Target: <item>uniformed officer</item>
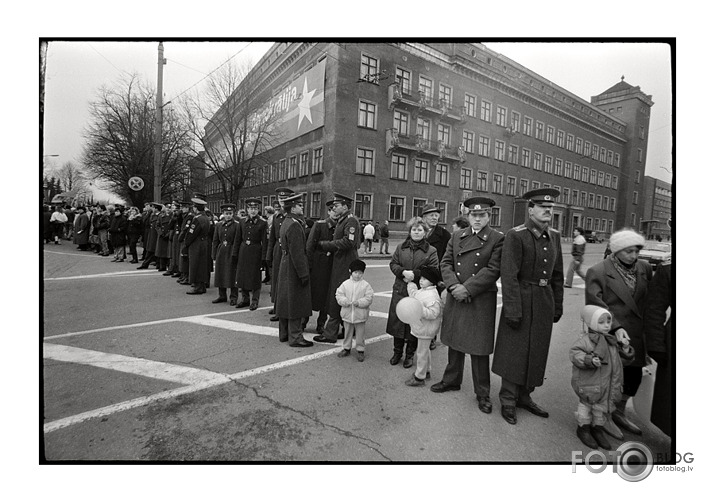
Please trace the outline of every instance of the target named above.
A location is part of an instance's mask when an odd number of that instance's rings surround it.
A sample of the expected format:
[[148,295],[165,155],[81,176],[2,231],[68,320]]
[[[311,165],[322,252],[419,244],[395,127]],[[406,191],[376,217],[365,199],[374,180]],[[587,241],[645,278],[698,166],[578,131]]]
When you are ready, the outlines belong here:
[[277,280],[282,255],[280,251],[279,234],[280,226],[285,216],[285,211],[282,204],[282,199],[286,198],[295,193],[292,189],[285,187],[281,187],[276,189],[278,200],[281,205],[281,209],[277,210],[274,216],[273,221],[268,238],[268,242],[265,259],[267,262],[267,267],[271,269],[271,291],[270,296],[271,300],[274,304],[274,308],[269,311],[272,316],[269,321],[278,321],[278,317],[275,313],[275,301],[278,289]]
[[333,200],[326,203],[328,215],[326,219],[317,221],[310,230],[306,246],[306,252],[308,259],[311,273],[310,274],[312,311],[319,311],[316,328],[317,334],[322,334],[327,317],[327,296],[336,292],[330,292],[330,275],[332,270],[333,254],[322,250],[318,247],[319,241],[332,241],[335,227],[335,214],[333,208]]
[[303,220],[303,194],[295,194],[284,199],[283,203],[286,214],[279,231],[280,249],[283,256],[278,273],[278,280],[280,287],[276,297],[276,312],[279,318],[279,341],[288,342],[291,347],[311,347],[313,343],[303,338],[302,329],[303,320],[311,315],[310,282],[309,278],[310,273],[305,249],[306,241]]
[[448,362],[442,380],[430,388],[438,393],[460,389],[463,377],[465,354],[470,354],[473,386],[476,394],[479,409],[485,413],[491,413],[489,355],[493,353],[497,302],[497,281],[499,277],[504,234],[490,228],[490,219],[495,201],[485,197],[472,197],[463,202],[469,210],[468,216],[470,227],[455,232],[448,242],[441,266],[443,281],[448,292],[441,329],[441,340],[448,348]]
[[227,294],[227,288],[230,289],[230,305],[236,305],[238,294],[238,289],[235,282],[236,276],[236,265],[237,261],[232,254],[234,241],[239,225],[234,219],[235,205],[231,203],[226,203],[221,205],[222,215],[221,220],[215,227],[212,242],[211,256],[215,263],[214,286],[218,288],[219,294],[217,298],[212,301],[212,303],[220,303],[228,301]]
[[503,377],[500,395],[502,417],[511,425],[517,422],[515,407],[523,408],[540,417],[548,417],[548,413],[536,404],[530,396],[532,391],[543,383],[553,324],[559,321],[563,312],[564,276],[560,233],[550,227],[554,202],[561,192],[552,188],[542,188],[525,193],[522,197],[528,201],[528,217],[525,223],[508,231],[504,241],[501,266],[501,276],[503,303],[492,367],[493,372]]
[[172,228],[171,257],[170,267],[171,277],[176,278],[181,276],[180,266],[181,262],[181,246],[180,237],[183,227],[184,217],[189,213],[190,206],[184,205],[182,201],[174,201],[174,206],[175,210],[172,222]]
[[181,203],[183,216],[181,226],[181,231],[179,234],[179,252],[180,256],[179,265],[179,269],[180,275],[177,283],[184,285],[188,285],[190,284],[188,280],[189,264],[188,249],[185,242],[186,236],[191,228],[191,223],[194,217],[194,213],[192,209],[192,203],[189,201],[182,201]]
[[336,222],[333,239],[319,242],[319,249],[333,254],[333,262],[331,271],[329,292],[334,292],[327,296],[327,309],[329,317],[322,334],[314,337],[313,341],[329,343],[335,343],[339,337],[338,332],[341,324],[340,307],[337,302],[334,293],[343,282],[350,277],[349,265],[358,258],[358,251],[361,241],[359,221],[351,212],[352,199],[339,193],[334,193],[333,206]]
[[209,252],[208,243],[210,228],[209,220],[204,211],[206,203],[203,199],[192,198],[194,217],[191,222],[189,230],[185,239],[185,243],[188,249],[189,263],[189,275],[188,280],[192,288],[186,293],[191,295],[206,293],[206,286],[211,279],[207,276],[208,271],[207,264]]
[[267,222],[259,215],[261,204],[260,198],[250,198],[245,201],[247,217],[239,222],[233,245],[232,255],[237,259],[236,284],[241,293],[242,298],[235,308],[242,308],[248,306],[251,311],[257,309],[260,298],[262,284],[261,279],[261,265],[267,249]]
[[157,231],[157,242],[155,250],[155,254],[158,262],[158,271],[167,272],[170,256],[171,223],[172,215],[172,207],[171,202],[165,201],[162,205],[162,209],[158,216],[156,225]]
[[145,257],[141,265],[136,269],[148,269],[149,264],[155,263],[158,269],[160,267],[155,253],[158,239],[158,234],[157,227],[159,214],[163,207],[161,203],[155,202],[151,202],[152,212],[147,220],[148,228],[147,238],[144,242],[144,249]]

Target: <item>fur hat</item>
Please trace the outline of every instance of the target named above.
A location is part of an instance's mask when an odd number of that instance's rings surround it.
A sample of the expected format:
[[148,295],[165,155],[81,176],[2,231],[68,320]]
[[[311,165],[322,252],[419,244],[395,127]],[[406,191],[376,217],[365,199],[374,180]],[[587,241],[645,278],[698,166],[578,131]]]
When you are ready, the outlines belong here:
[[433,285],[437,285],[441,280],[441,276],[440,271],[436,268],[431,266],[423,265],[419,270],[421,276],[430,281]]
[[359,259],[355,259],[355,260],[351,262],[349,266],[349,270],[351,273],[355,271],[360,271],[364,272],[366,268],[366,263],[363,261]]
[[584,323],[593,331],[597,331],[598,327],[598,321],[600,317],[604,314],[611,314],[608,310],[599,306],[593,305],[587,305],[583,307],[581,313],[581,317]]
[[609,241],[609,245],[611,250],[614,254],[624,249],[634,246],[641,248],[645,245],[645,240],[642,235],[631,229],[622,229],[612,234]]

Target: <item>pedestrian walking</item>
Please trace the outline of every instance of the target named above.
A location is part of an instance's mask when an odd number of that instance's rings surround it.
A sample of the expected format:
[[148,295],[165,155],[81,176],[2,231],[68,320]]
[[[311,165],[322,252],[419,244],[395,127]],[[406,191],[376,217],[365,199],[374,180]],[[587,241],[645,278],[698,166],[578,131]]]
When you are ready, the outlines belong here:
[[250,198],[245,201],[247,217],[238,223],[233,245],[232,253],[237,260],[237,266],[235,278],[237,286],[241,295],[241,299],[237,301],[236,308],[249,307],[249,310],[256,310],[260,299],[262,283],[261,272],[261,266],[267,250],[267,223],[259,214],[261,202],[259,198]]
[[499,395],[502,417],[510,424],[517,424],[516,407],[523,408],[535,415],[546,418],[549,414],[532,400],[531,393],[543,384],[553,325],[559,321],[563,312],[563,264],[560,233],[550,227],[553,205],[560,192],[552,187],[526,192],[522,197],[528,201],[528,216],[525,223],[508,231],[504,240],[500,268],[503,304],[493,358],[492,371],[503,378]]
[[381,225],[379,229],[380,241],[380,254],[384,253],[385,254],[389,254],[389,237],[390,233],[389,228],[389,224],[388,220],[385,220],[383,225]]
[[574,273],[576,273],[581,279],[585,280],[585,276],[582,271],[582,266],[584,259],[586,245],[586,241],[583,235],[584,231],[582,227],[576,227],[573,233],[574,237],[571,250],[572,259],[566,277],[564,284],[564,288],[572,288]]
[[431,391],[439,393],[460,389],[463,378],[465,355],[470,354],[472,381],[479,409],[487,414],[492,412],[489,359],[494,350],[494,336],[496,324],[497,298],[498,289],[496,283],[500,275],[504,235],[489,226],[495,200],[484,197],[473,197],[463,202],[469,212],[467,217],[470,227],[455,232],[449,240],[441,266],[441,273],[447,293],[441,332],[442,343],[448,346],[448,361],[441,381],[431,386]]
[[52,213],[50,218],[50,222],[52,229],[52,237],[56,245],[62,244],[60,242],[64,235],[64,227],[67,222],[68,218],[64,213],[63,206],[57,205],[54,212]]
[[365,249],[366,253],[372,253],[372,248],[373,241],[375,234],[375,229],[371,221],[368,221],[363,229],[363,235],[365,242]]
[[345,357],[351,353],[353,337],[356,342],[357,360],[362,363],[365,359],[365,327],[369,314],[369,308],[372,303],[374,292],[372,287],[363,277],[366,266],[364,261],[356,259],[349,266],[350,277],[341,284],[336,291],[335,295],[337,303],[341,306],[341,316],[345,329],[345,338],[342,345],[343,349],[338,353],[338,357]]

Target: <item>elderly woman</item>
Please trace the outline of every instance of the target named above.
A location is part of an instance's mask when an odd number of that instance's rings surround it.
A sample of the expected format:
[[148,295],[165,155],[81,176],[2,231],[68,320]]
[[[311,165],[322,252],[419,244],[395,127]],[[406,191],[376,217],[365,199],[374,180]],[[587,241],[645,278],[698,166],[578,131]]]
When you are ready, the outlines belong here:
[[[613,234],[609,241],[611,254],[601,262],[587,270],[585,300],[587,305],[595,305],[608,309],[613,315],[612,327],[619,341],[629,340],[635,351],[635,357],[632,363],[624,367],[623,388],[622,399],[609,408],[613,424],[634,434],[641,434],[641,429],[625,416],[625,407],[628,399],[636,394],[642,378],[642,369],[645,364],[645,344],[643,320],[649,283],[652,276],[652,269],[649,263],[638,259],[638,254],[645,244],[643,236],[630,229],[622,229]],[[607,423],[606,431],[619,439],[623,438],[621,432],[611,424]]]
[[415,217],[408,222],[409,237],[394,251],[390,264],[390,269],[395,276],[386,330],[394,339],[394,353],[390,361],[390,365],[397,365],[402,358],[405,345],[407,346],[403,368],[410,368],[413,364],[413,359],[418,343],[417,338],[411,334],[410,326],[399,320],[396,313],[396,306],[399,301],[408,296],[407,284],[411,281],[418,283],[420,266],[427,265],[438,269],[439,265],[437,250],[426,241],[425,237],[429,227],[421,218]]

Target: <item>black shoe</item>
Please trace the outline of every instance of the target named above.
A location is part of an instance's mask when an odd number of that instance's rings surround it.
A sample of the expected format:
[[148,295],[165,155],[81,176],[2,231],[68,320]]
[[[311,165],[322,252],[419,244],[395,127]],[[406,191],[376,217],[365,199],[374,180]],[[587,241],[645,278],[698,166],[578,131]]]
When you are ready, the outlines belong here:
[[324,327],[322,326],[318,326],[316,327],[316,331],[318,334],[322,334],[324,330]]
[[598,444],[592,435],[592,431],[589,425],[577,426],[577,437],[587,446],[592,449],[598,449]]
[[509,424],[513,425],[517,423],[515,408],[514,406],[502,405],[501,410],[501,415]]
[[269,320],[272,322],[274,322],[279,321],[279,317],[276,315],[272,316],[271,316]]
[[393,366],[398,364],[402,358],[402,354],[400,353],[395,353],[391,359],[389,361],[390,365],[394,365]]
[[180,280],[182,281],[177,281],[178,284],[183,285],[190,285],[191,283],[187,280]]
[[535,402],[532,401],[527,403],[521,403],[517,402],[517,407],[525,409],[535,415],[545,418],[549,418],[549,413],[538,406]]
[[340,358],[343,358],[349,356],[350,354],[350,350],[343,349],[336,355]]
[[441,381],[429,387],[431,391],[437,393],[441,393],[449,391],[457,391],[461,389],[461,386],[457,385],[451,385],[447,384]]
[[322,335],[318,335],[313,338],[313,341],[316,342],[326,343],[333,344],[337,342],[337,340],[333,340],[329,339]]
[[191,290],[186,292],[186,294],[193,295],[197,295],[206,293],[206,290],[201,288],[192,288]]
[[313,342],[302,339],[295,343],[289,344],[290,347],[311,347],[314,345]]
[[180,273],[174,272],[176,273],[172,273],[171,276],[173,278],[179,278],[181,277],[181,273]]
[[[115,258],[110,261],[111,262],[117,262],[118,260],[119,259]],[[55,244],[57,244],[56,242]]]
[[611,445],[606,437],[606,433],[603,426],[597,426],[593,425],[590,429],[592,436],[595,440],[599,447],[605,450],[611,450]]
[[637,435],[642,435],[642,430],[625,416],[623,412],[617,409],[611,414],[613,421],[618,427],[631,433]]
[[405,368],[409,368],[413,366],[413,357],[409,355],[406,355],[403,364],[404,369]]
[[229,303],[231,307],[232,306],[235,306],[237,303],[237,299],[230,299]]
[[249,310],[256,310],[258,306],[258,301],[254,299],[255,300],[252,300],[249,306]]
[[131,264],[135,264],[140,262],[139,261],[134,259],[130,261]]
[[273,315],[274,313],[275,315],[275,307],[274,307],[270,309],[268,313],[269,314]]
[[358,351],[357,354],[357,359],[359,362],[363,362],[365,359],[365,355],[364,351]]
[[488,396],[484,397],[477,396],[478,406],[480,410],[481,411],[486,414],[490,414],[492,411],[492,405],[489,397]]
[[248,307],[250,303],[248,299],[243,299],[241,302],[236,304],[236,309],[245,308],[243,307]]
[[139,270],[144,269],[148,269],[148,266],[145,266],[143,265],[136,268]]
[[117,262],[123,262],[126,260],[124,259],[118,259]]
[[171,276],[173,273],[171,271],[167,271],[162,274],[164,276]]
[[214,304],[226,302],[228,300],[224,297],[218,297],[211,302],[214,303]]
[[416,375],[413,375],[404,383],[408,386],[415,387],[424,386],[425,384],[424,379],[420,379],[415,376]]

